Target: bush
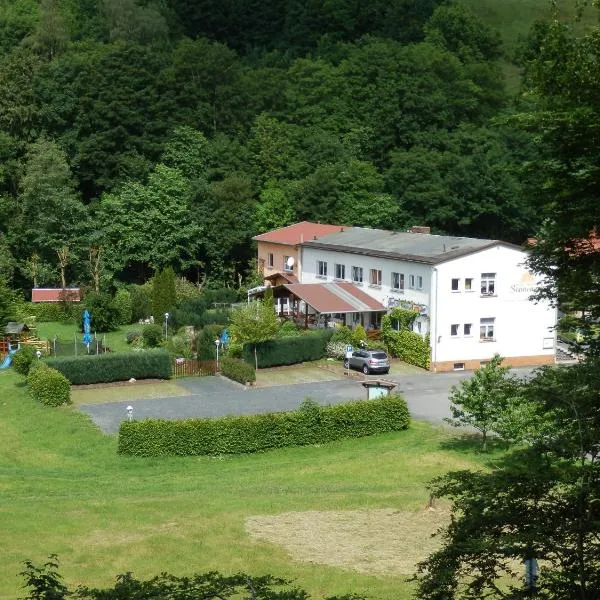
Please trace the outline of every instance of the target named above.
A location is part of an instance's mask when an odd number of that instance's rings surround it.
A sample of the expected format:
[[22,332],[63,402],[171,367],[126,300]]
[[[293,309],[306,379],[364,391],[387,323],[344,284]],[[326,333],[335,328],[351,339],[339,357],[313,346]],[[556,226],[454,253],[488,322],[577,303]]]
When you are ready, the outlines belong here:
[[192,419],[179,421],[163,420],[123,421],[119,434],[119,453],[139,456],[189,455],[213,455],[250,453],[283,447],[325,443],[344,438],[358,438],[381,433],[404,430],[409,426],[410,416],[404,399],[398,395],[373,400],[350,402],[334,406],[322,407],[311,401],[306,401],[298,411],[244,416],[233,416],[216,419]]
[[222,375],[240,383],[245,384],[248,382],[254,382],[256,379],[256,375],[254,367],[242,360],[236,358],[224,357],[220,362],[220,366]]
[[36,322],[75,322],[77,318],[75,310],[64,311],[60,303],[25,303],[21,310],[25,316],[36,316]]
[[114,303],[117,309],[119,317],[119,325],[125,325],[132,323],[132,300],[130,292],[125,289],[119,289],[116,293],[114,299]]
[[22,345],[20,349],[13,356],[13,361],[12,363],[16,372],[26,377],[29,372],[31,365],[36,358],[36,350],[34,347],[27,345]]
[[[300,336],[280,338],[257,344],[256,349],[259,369],[274,366],[300,363],[306,361],[317,360],[325,356],[327,345],[334,331],[330,329],[324,329],[310,332]],[[249,364],[254,364],[254,344],[244,344],[243,357]]]
[[146,283],[142,285],[138,285],[132,284],[129,288],[132,304],[132,321],[137,322],[141,319],[146,319],[152,315],[152,288],[150,283]]
[[181,357],[191,359],[193,354],[192,349],[193,340],[184,332],[174,335],[169,338],[167,346],[168,352],[175,357]]
[[220,336],[221,333],[225,327],[225,325],[216,325],[207,325],[200,330],[197,334],[194,343],[195,351],[199,360],[214,360],[216,357],[216,350],[215,339]]
[[284,321],[280,327],[277,333],[277,337],[293,337],[302,335],[296,325],[291,321]]
[[326,355],[331,358],[339,360],[344,360],[346,351],[347,343],[343,341],[330,341],[326,347]]
[[162,320],[166,312],[171,313],[177,301],[176,297],[175,278],[175,274],[171,266],[166,268],[155,274],[152,280],[152,309],[155,320]]
[[167,379],[171,378],[171,360],[168,353],[161,349],[133,353],[115,354],[105,354],[94,356],[54,358],[45,361],[47,365],[63,373],[72,384],[89,384],[102,382],[125,381],[131,378],[140,379],[152,378]]
[[142,330],[142,334],[144,345],[148,348],[154,348],[159,347],[163,340],[163,330],[161,325],[155,324],[150,324],[144,326]]
[[33,398],[43,404],[50,406],[57,406],[70,403],[70,382],[63,374],[43,363],[36,363],[30,370],[27,379],[27,383],[29,392]]
[[[90,292],[85,298],[85,307],[89,312],[91,316],[91,328],[92,332],[105,332],[117,330],[120,321],[119,312],[114,300],[109,294],[104,293]],[[79,322],[82,323],[82,315]]]
[[127,332],[126,336],[126,340],[127,344],[131,344],[140,338],[142,335],[141,331],[137,330],[132,330]]
[[423,338],[420,334],[414,332],[409,329],[412,325],[414,319],[418,316],[418,312],[401,308],[394,308],[389,315],[385,315],[382,319],[382,340],[386,344],[390,354],[410,364],[427,369],[430,367],[431,354],[429,334]]

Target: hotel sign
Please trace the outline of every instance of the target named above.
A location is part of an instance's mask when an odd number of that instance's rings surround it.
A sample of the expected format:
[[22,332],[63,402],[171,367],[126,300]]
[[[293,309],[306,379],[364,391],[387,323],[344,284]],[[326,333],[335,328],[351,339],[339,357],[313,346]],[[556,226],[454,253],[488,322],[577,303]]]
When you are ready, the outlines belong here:
[[516,293],[526,293],[530,294],[536,292],[538,288],[537,284],[534,277],[531,273],[527,272],[521,277],[519,282],[511,285],[510,288],[511,292]]

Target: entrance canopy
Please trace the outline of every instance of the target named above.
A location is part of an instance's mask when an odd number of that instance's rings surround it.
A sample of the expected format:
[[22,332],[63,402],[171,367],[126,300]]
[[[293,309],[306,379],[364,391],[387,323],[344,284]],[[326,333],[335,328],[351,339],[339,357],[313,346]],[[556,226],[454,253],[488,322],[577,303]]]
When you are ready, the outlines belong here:
[[284,284],[273,288],[273,296],[277,298],[293,296],[303,301],[319,314],[379,312],[386,312],[386,307],[350,282],[334,282],[332,283],[290,284]]

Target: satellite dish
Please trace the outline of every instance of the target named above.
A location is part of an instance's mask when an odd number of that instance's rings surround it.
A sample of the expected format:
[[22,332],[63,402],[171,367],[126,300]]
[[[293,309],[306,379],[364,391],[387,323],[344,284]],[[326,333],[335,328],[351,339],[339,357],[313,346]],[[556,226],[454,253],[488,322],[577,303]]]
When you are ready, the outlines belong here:
[[286,262],[287,267],[291,268],[289,269],[293,268],[295,261],[294,257],[289,257]]

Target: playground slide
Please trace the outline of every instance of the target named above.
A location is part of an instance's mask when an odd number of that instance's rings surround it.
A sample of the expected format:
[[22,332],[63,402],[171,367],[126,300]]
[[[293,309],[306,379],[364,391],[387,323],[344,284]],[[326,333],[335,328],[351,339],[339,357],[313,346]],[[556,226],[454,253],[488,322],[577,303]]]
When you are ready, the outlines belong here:
[[0,365],[0,369],[6,369],[11,365],[12,361],[12,356],[18,351],[16,350],[10,350],[8,355],[6,356],[4,361]]

